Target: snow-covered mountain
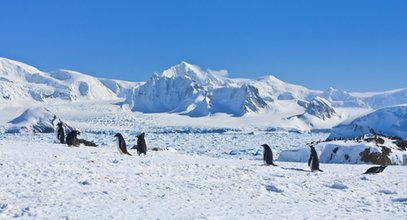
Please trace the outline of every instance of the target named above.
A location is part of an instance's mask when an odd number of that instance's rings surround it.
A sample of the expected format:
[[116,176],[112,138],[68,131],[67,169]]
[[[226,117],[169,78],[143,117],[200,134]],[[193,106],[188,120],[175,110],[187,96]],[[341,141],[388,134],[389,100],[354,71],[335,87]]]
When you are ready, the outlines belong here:
[[134,90],[132,95],[125,101],[129,103],[132,110],[150,113],[167,112],[175,112],[185,114],[192,116],[203,116],[215,113],[225,113],[240,116],[248,112],[256,112],[267,108],[267,104],[264,98],[260,94],[258,88],[250,83],[250,80],[233,80],[201,69],[197,66],[183,62],[166,70],[160,75],[154,74],[149,81]]
[[347,92],[337,89],[331,87],[325,91],[321,94],[321,98],[322,97],[329,101],[333,106],[340,107],[368,107],[368,105],[363,101],[359,98],[353,96]]
[[138,85],[137,83],[109,80],[101,80],[91,76],[77,72],[68,70],[61,70],[49,72],[49,73],[41,71],[36,68],[17,61],[9,60],[11,59],[0,58],[0,101],[4,102],[13,103],[21,101],[30,101],[45,102],[49,100],[62,100],[69,101],[92,100],[111,100],[127,94],[125,90],[130,90]]
[[373,132],[389,136],[398,136],[407,141],[407,105],[398,105],[400,106],[395,106],[383,108],[372,112],[363,116],[357,118],[351,121],[347,121],[333,128],[330,135],[327,139],[348,138],[353,138],[368,134]]
[[[302,86],[284,82],[273,76],[268,76],[258,79],[243,79],[229,78],[220,71],[203,70],[198,66],[183,62],[168,69],[159,74],[155,74],[146,82],[131,82],[109,79],[100,79],[78,72],[67,70],[60,70],[49,72],[44,72],[36,68],[20,62],[0,57],[0,103],[16,103],[29,101],[40,102],[46,102],[52,100],[68,101],[95,100],[112,100],[125,97],[125,104],[129,105],[132,110],[147,113],[157,113],[161,112],[183,114],[191,116],[205,116],[217,113],[223,113],[235,116],[240,116],[252,112],[272,112],[281,113],[282,118],[308,113],[312,110],[306,107],[317,97],[325,98],[327,104],[333,107],[350,108],[371,108],[376,109],[392,105],[407,103],[407,89],[402,89],[377,93],[350,93],[338,89],[330,88],[325,91],[311,90]],[[331,120],[330,117],[318,117],[323,120]]]

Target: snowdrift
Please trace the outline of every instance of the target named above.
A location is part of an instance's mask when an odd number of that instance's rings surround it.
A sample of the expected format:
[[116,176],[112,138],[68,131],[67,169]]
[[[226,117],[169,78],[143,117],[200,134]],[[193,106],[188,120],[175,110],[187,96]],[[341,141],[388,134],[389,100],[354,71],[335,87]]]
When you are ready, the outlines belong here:
[[[10,121],[11,127],[6,130],[6,133],[51,133],[55,132],[56,125],[60,120],[56,115],[46,108],[42,107],[38,107],[32,108],[25,110],[21,115],[14,119]],[[64,127],[67,132],[73,129],[64,123]]]

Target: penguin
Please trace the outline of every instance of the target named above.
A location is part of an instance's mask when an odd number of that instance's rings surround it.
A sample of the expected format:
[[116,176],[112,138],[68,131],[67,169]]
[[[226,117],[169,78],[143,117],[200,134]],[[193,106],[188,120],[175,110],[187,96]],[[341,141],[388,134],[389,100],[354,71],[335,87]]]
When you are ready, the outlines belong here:
[[376,174],[384,171],[384,169],[388,166],[384,165],[380,165],[382,166],[375,166],[368,169],[364,174]]
[[80,132],[77,130],[73,130],[69,133],[68,134],[66,138],[66,144],[69,146],[74,146],[79,147],[79,142],[77,136],[78,135],[80,135]]
[[65,136],[64,131],[63,124],[62,122],[58,122],[57,125],[58,129],[57,127],[57,138],[60,143],[63,144],[65,143]]
[[323,172],[324,171],[319,168],[319,159],[316,151],[314,147],[310,145],[310,156],[308,162],[308,166],[310,166],[312,172],[313,171],[319,171]]
[[118,133],[113,137],[116,137],[118,148],[121,154],[126,154],[132,156],[127,150],[126,143],[123,137],[120,133]]
[[142,154],[146,155],[147,149],[146,143],[145,140],[145,134],[144,132],[137,136],[138,140],[137,141],[137,145],[135,145],[130,149],[137,149],[137,151],[138,155]]
[[260,146],[264,147],[263,148],[263,159],[266,165],[270,165],[277,166],[277,165],[273,163],[273,154],[271,148],[266,144],[264,144]]

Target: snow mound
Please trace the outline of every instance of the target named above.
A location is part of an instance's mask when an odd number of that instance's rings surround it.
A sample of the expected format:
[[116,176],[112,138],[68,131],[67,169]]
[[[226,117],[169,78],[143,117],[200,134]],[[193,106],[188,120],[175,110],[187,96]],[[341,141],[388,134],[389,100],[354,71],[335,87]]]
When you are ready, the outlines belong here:
[[[356,141],[357,140],[344,140],[323,142],[315,145],[316,150],[322,163],[337,163],[358,164],[371,163],[369,164],[402,165],[406,152],[406,148],[400,145],[398,140],[395,140],[387,137],[379,136]],[[279,161],[302,162],[307,162],[309,157],[310,152],[309,148],[301,148],[303,149],[281,151],[278,159]]]
[[355,119],[349,123],[345,122],[333,128],[330,135],[327,139],[352,138],[358,137],[373,132],[389,136],[396,136],[400,137],[405,140],[407,140],[407,105],[401,105],[399,106],[394,106],[381,109],[375,111],[363,116],[359,117]]
[[36,108],[31,108],[24,111],[21,115],[14,119],[8,122],[13,126],[6,131],[8,133],[53,133],[55,130],[56,123],[60,120],[50,111],[46,108],[42,107],[38,107]]
[[348,186],[343,183],[344,182],[336,181],[338,182],[334,182],[332,185],[328,186],[333,189],[337,189],[342,190],[348,189]]

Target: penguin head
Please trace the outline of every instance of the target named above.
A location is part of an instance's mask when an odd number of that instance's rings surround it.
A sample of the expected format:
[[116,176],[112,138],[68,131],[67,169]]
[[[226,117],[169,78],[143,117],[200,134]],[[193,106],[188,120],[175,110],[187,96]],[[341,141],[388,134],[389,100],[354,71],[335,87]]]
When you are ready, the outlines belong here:
[[72,131],[77,135],[80,135],[80,131],[76,130]]
[[62,127],[63,125],[63,123],[62,122],[58,122],[57,125],[58,127]]
[[260,145],[264,148],[271,148],[266,144],[265,144]]
[[386,169],[387,165],[381,165],[380,167],[384,169],[385,167]]
[[113,136],[117,138],[119,138],[123,136],[119,133],[117,133]]
[[144,132],[140,134],[136,137],[139,138],[144,138],[145,137],[145,133]]

